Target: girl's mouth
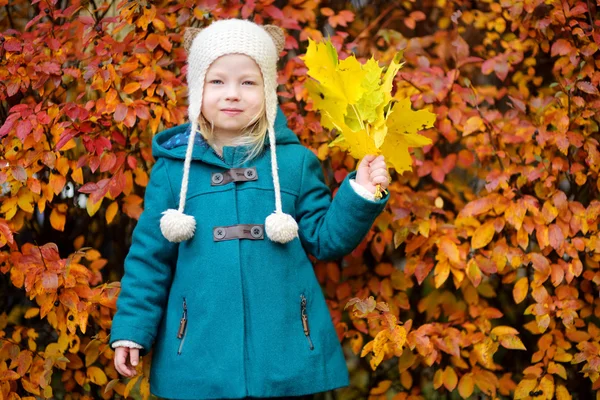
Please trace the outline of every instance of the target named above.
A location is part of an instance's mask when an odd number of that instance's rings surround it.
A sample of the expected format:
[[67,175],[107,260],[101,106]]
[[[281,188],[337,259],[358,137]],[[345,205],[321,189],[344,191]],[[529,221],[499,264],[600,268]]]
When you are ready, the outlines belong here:
[[227,115],[232,116],[236,116],[242,113],[242,110],[236,109],[222,109],[221,111]]

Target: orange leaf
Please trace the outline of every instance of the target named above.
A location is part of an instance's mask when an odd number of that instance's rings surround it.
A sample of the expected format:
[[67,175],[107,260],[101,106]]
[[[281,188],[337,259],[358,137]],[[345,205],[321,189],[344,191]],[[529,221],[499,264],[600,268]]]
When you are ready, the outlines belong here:
[[434,271],[434,275],[435,287],[438,288],[442,286],[447,279],[449,275],[450,271],[450,265],[446,262],[444,261],[440,261],[436,266]]
[[107,224],[110,224],[113,220],[118,210],[118,203],[117,201],[113,201],[108,207],[106,211],[106,218]]
[[476,259],[470,259],[467,266],[467,275],[472,283],[474,287],[478,287],[481,282],[482,278],[482,274],[475,260]]
[[64,231],[64,229],[66,221],[66,216],[64,213],[60,213],[56,207],[52,210],[50,217],[51,226],[56,230],[60,231]]
[[476,249],[482,248],[491,242],[495,233],[494,225],[494,221],[489,221],[477,228],[473,234],[471,242],[471,248]]
[[456,388],[458,381],[458,379],[456,373],[452,367],[448,366],[447,366],[443,374],[444,385],[445,387],[448,391],[452,391]]
[[469,373],[462,376],[458,385],[458,389],[460,396],[464,399],[465,399],[469,398],[472,394],[474,390],[474,381],[472,375]]
[[548,229],[548,233],[549,243],[554,249],[559,249],[562,245],[565,239],[562,231],[558,225],[556,224],[551,224]]
[[404,388],[408,390],[411,388],[413,384],[413,380],[412,376],[409,371],[403,371],[400,375],[400,382]]
[[522,302],[526,297],[528,292],[528,286],[529,286],[527,277],[521,277],[514,286],[513,291],[513,297],[516,304],[518,304]]
[[463,129],[463,136],[466,136],[471,134],[476,131],[481,130],[483,130],[484,126],[483,120],[478,116],[471,116],[466,122]]
[[50,174],[49,180],[49,184],[52,188],[55,195],[58,195],[63,189],[66,183],[66,179],[64,176],[57,174]]
[[373,395],[384,395],[391,386],[392,382],[391,380],[385,380],[380,382],[379,382],[378,386],[372,389],[371,388],[370,394]]
[[459,251],[457,246],[455,243],[445,236],[440,239],[439,244],[439,248],[444,255],[453,263],[458,264],[460,261]]

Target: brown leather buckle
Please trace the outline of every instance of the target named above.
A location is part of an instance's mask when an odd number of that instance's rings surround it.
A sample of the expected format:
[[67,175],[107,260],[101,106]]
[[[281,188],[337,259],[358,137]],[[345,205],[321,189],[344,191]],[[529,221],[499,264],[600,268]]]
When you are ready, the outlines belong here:
[[221,172],[216,172],[212,173],[211,178],[211,186],[218,186],[226,184],[232,182],[256,181],[258,178],[256,167],[251,167],[249,168],[234,168]]
[[260,224],[237,224],[239,225],[227,226],[218,226],[213,228],[213,241],[222,241],[236,239],[264,240],[264,225]]

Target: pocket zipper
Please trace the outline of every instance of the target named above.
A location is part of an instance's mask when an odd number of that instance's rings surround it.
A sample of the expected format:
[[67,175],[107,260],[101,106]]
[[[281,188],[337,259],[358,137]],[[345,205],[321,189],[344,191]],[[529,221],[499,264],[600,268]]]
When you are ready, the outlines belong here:
[[301,294],[301,317],[304,333],[308,341],[310,350],[314,350],[314,346],[310,337],[310,331],[308,321],[308,316],[306,313],[306,304],[307,302],[305,297],[304,294]]
[[183,313],[181,318],[177,336],[178,339],[181,339],[178,351],[178,355],[180,355],[187,331],[187,306],[186,301],[184,296],[183,301]]

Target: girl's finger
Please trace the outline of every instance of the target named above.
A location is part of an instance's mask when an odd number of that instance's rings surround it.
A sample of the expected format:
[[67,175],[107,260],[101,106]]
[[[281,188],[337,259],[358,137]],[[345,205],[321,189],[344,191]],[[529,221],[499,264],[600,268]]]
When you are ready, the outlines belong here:
[[386,176],[378,176],[374,178],[373,178],[372,183],[373,185],[380,184],[383,188],[387,187],[389,182]]
[[383,176],[387,177],[387,170],[384,168],[378,168],[380,169],[373,170],[371,171],[370,176],[372,179],[378,176]]
[[133,348],[132,348],[130,350],[130,356],[131,364],[136,367],[139,362],[139,349]]
[[126,351],[120,350],[116,352],[115,357],[115,367],[119,373],[126,376],[128,375],[126,369],[125,364],[127,353]]
[[386,162],[382,160],[375,160],[371,162],[370,165],[371,168],[376,167],[384,167],[386,166]]
[[364,165],[362,164],[369,165],[370,165],[373,160],[374,160],[376,156],[371,154],[372,155],[365,155],[361,161],[359,165]]

